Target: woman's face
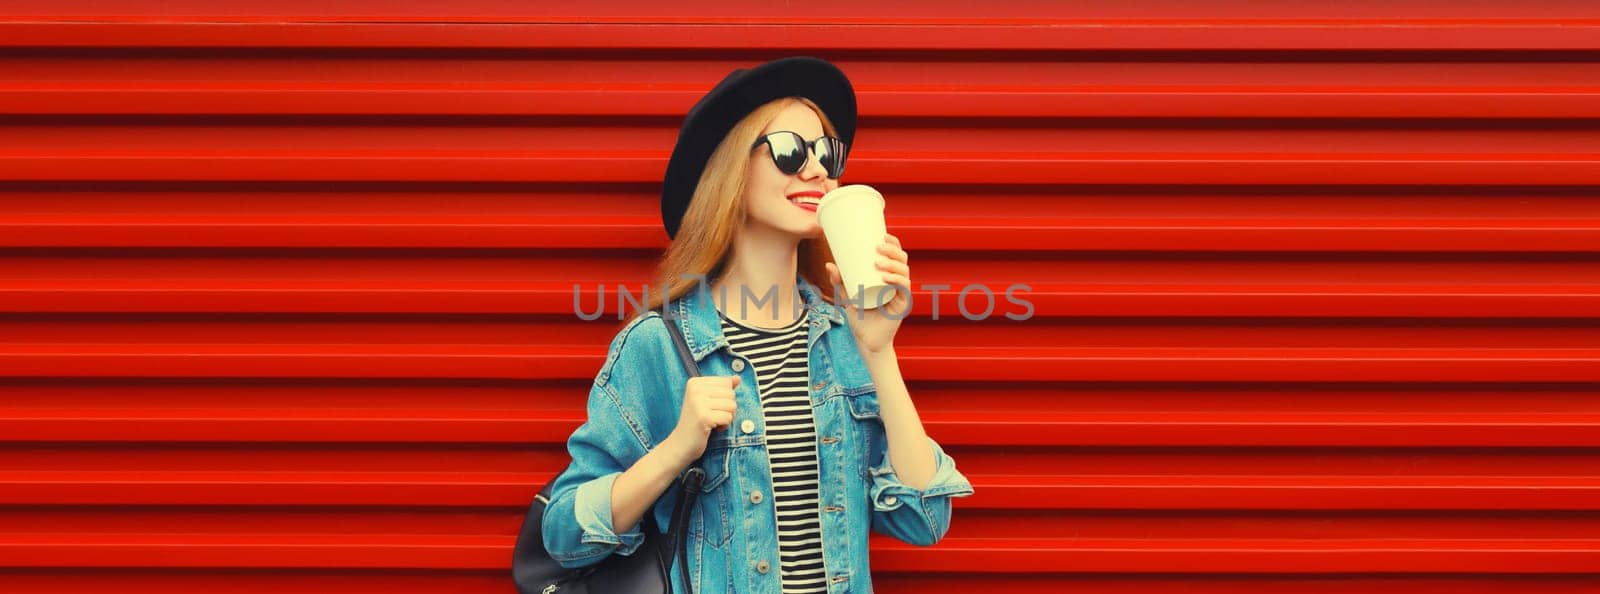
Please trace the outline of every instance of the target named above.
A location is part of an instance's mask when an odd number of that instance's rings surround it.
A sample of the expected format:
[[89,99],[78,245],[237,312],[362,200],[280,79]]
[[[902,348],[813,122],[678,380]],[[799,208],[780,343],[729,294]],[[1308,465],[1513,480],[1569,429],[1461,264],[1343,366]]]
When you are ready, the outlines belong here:
[[[814,206],[803,207],[795,200],[809,197],[813,202],[838,186],[838,181],[827,178],[825,170],[814,153],[809,154],[806,166],[798,173],[791,175],[782,173],[773,162],[769,145],[763,144],[753,149],[749,180],[744,197],[749,217],[748,224],[762,226],[802,238],[813,237],[822,234]],[[763,130],[762,135],[783,131],[797,132],[806,142],[825,135],[821,121],[809,107],[797,103],[786,108]]]

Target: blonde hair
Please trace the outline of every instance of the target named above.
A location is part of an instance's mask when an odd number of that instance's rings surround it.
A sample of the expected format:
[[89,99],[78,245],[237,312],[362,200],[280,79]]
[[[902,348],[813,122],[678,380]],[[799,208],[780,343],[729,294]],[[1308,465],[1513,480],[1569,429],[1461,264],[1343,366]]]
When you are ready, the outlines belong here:
[[[695,275],[703,275],[708,286],[720,278],[747,215],[744,199],[751,163],[757,153],[749,149],[763,131],[784,109],[795,104],[803,104],[817,114],[826,135],[838,135],[835,128],[816,103],[801,97],[789,97],[769,102],[757,108],[735,125],[715,149],[701,175],[675,238],[664,253],[655,271],[656,282],[643,311],[655,310],[697,288],[701,281]],[[804,238],[798,245],[797,264],[799,274],[821,290],[824,300],[833,303],[825,263],[834,261],[825,237]]]

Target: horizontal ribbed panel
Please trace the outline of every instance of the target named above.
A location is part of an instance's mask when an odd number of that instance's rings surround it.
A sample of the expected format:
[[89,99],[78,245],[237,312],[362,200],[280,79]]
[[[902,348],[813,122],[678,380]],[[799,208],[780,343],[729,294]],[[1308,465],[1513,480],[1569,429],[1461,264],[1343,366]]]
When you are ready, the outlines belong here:
[[848,180],[884,190],[890,227],[916,258],[916,310],[898,336],[901,364],[926,427],[974,482],[943,542],[926,549],[875,536],[873,584],[879,592],[1591,592],[1600,580],[1600,122],[1600,12],[1589,2],[1267,4],[1238,1],[1067,4],[922,2],[914,8],[828,0],[805,3],[254,2],[64,2],[0,8],[0,592],[510,592],[509,553],[531,494],[567,463],[564,440],[582,419],[587,389],[620,322],[619,287],[637,296],[664,246],[655,193],[683,113],[727,71],[791,53],[826,56],[852,76],[862,113]]

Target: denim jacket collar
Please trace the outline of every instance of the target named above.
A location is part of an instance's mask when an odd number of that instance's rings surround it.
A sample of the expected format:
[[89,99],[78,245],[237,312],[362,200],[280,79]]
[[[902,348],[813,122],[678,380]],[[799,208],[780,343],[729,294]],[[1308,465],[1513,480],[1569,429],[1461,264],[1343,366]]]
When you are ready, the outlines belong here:
[[[676,305],[668,310],[683,332],[686,341],[695,360],[700,361],[710,352],[729,345],[722,332],[719,314],[708,283],[700,282],[696,289],[685,294],[676,301]],[[807,322],[811,329],[812,343],[820,333],[816,331],[826,324],[845,325],[844,316],[837,307],[823,300],[820,290],[802,275],[796,273],[796,289],[804,303]]]

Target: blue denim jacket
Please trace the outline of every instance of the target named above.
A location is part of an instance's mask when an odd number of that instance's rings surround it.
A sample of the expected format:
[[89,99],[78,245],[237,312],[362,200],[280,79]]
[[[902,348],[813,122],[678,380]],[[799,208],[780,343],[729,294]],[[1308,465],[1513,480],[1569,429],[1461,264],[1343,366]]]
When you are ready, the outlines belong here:
[[[542,524],[545,546],[555,560],[568,569],[591,565],[614,553],[632,555],[643,541],[640,523],[620,532],[612,525],[611,490],[616,477],[666,438],[677,425],[687,376],[663,323],[678,323],[704,375],[739,375],[736,418],[726,430],[713,431],[702,462],[707,474],[689,524],[689,571],[698,594],[780,593],[781,578],[772,482],[754,368],[747,359],[732,354],[705,283],[664,308],[667,318],[658,311],[644,312],[629,322],[614,338],[589,394],[586,422],[576,429],[566,444],[573,460],[557,479]],[[797,288],[804,302],[808,336],[811,398],[818,437],[820,511],[824,559],[830,593],[872,592],[868,551],[870,530],[916,545],[929,546],[942,539],[950,523],[952,497],[972,495],[972,485],[935,441],[929,440],[937,462],[935,475],[922,491],[901,483],[890,464],[876,390],[842,309],[821,299],[819,288],[797,275]],[[667,532],[678,493],[676,481],[650,508],[662,530]],[[674,558],[674,591],[681,570]]]

